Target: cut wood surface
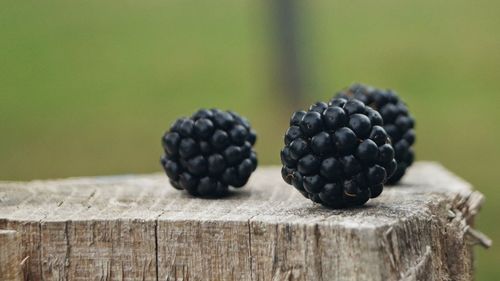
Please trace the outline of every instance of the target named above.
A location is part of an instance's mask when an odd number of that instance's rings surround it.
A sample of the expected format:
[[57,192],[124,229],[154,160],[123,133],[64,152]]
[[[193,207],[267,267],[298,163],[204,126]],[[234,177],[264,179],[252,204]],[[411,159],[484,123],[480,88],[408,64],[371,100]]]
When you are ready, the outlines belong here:
[[400,185],[386,188],[380,197],[371,200],[363,207],[344,210],[327,209],[306,199],[283,181],[278,167],[259,168],[252,176],[247,186],[222,199],[198,199],[173,189],[163,174],[97,177],[25,182],[0,182],[0,229],[17,230],[21,235],[24,276],[29,280],[327,280],[472,280],[472,245],[479,241],[488,244],[487,240],[479,238],[470,227],[483,199],[481,194],[472,190],[471,186],[435,163],[419,162],[410,169]]

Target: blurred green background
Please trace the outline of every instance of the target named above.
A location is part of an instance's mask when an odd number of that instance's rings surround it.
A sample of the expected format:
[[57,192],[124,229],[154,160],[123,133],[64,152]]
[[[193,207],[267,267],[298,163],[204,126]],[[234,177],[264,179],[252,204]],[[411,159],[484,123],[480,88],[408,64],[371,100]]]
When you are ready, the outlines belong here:
[[[500,100],[498,92],[500,73],[500,2],[487,0],[469,1],[422,0],[413,2],[390,0],[368,1],[319,1],[298,3],[295,8],[296,40],[302,98],[294,103],[287,100],[280,76],[280,57],[283,53],[276,27],[276,6],[269,1],[165,1],[97,0],[75,1],[24,1],[2,0],[0,8],[0,179],[21,180],[75,176],[159,172],[160,137],[176,117],[189,114],[199,107],[216,107],[235,110],[251,120],[260,137],[257,149],[262,164],[278,164],[282,139],[290,112],[318,100],[327,100],[336,91],[356,81],[397,90],[406,101],[417,119],[418,142],[416,148],[418,160],[437,160],[473,184],[486,195],[487,201],[478,220],[478,228],[500,243],[500,195],[498,189]],[[477,280],[493,280],[500,275],[500,253],[495,246],[487,251],[477,247]]]

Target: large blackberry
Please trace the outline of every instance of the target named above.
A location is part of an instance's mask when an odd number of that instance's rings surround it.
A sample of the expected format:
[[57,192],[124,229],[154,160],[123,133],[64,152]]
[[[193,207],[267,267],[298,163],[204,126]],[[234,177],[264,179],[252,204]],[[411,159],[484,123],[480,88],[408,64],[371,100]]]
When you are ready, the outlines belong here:
[[395,151],[395,157],[398,163],[398,166],[393,176],[388,179],[388,184],[395,184],[402,178],[405,173],[407,168],[412,165],[414,158],[414,152],[412,146],[415,141],[415,130],[414,132],[415,120],[411,115],[405,103],[398,97],[397,93],[391,90],[383,90],[360,84],[354,84],[345,91],[338,93],[336,97],[349,98],[354,98],[362,101],[367,105],[376,110],[381,114],[384,124],[384,128],[390,137]]
[[202,108],[189,118],[181,118],[175,121],[170,130],[166,132],[162,139],[162,143],[165,153],[161,159],[161,163],[173,187],[180,190],[184,189],[194,196],[207,197],[220,197],[227,193],[229,185],[238,188],[244,186],[257,166],[257,157],[255,152],[252,148],[256,141],[256,135],[246,119],[231,111],[226,112],[216,109],[207,110]]
[[330,105],[320,102],[311,106],[308,111],[298,111],[293,114],[290,121],[290,126],[285,135],[285,146],[281,152],[282,172],[283,180],[292,185],[306,197],[314,201],[330,207],[338,208],[361,205],[367,201],[380,195],[387,177],[392,175],[397,165],[394,156],[394,152],[387,134],[382,127],[382,117],[374,110],[364,105],[361,101],[354,99],[348,100],[340,98],[332,100]]

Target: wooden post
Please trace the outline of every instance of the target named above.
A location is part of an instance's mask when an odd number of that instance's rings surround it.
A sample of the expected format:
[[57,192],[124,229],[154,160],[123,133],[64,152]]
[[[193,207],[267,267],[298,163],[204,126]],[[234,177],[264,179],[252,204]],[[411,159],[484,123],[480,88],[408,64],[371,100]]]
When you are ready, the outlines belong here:
[[301,11],[297,0],[272,0],[267,2],[271,9],[271,18],[273,19],[274,31],[272,40],[275,45],[274,51],[277,59],[276,64],[276,73],[278,76],[276,80],[279,84],[280,94],[284,97],[283,100],[288,101],[291,109],[296,110],[301,107],[303,95],[303,85],[305,77],[305,72],[302,66],[303,58],[300,51],[299,16]]
[[16,229],[22,236],[22,256],[27,257],[25,277],[30,280],[330,280],[473,280],[472,245],[479,242],[489,246],[490,241],[472,228],[474,219],[484,197],[468,184],[435,163],[421,162],[415,164],[399,186],[386,188],[380,197],[370,201],[363,207],[344,210],[327,209],[306,199],[282,181],[278,167],[259,168],[246,187],[225,198],[216,200],[193,198],[170,187],[167,178],[162,174],[38,181],[24,183],[6,182],[0,183],[0,228]]
[[21,245],[20,236],[17,231],[11,230],[4,230],[0,229],[0,280],[5,281],[18,281],[22,280],[21,259]]

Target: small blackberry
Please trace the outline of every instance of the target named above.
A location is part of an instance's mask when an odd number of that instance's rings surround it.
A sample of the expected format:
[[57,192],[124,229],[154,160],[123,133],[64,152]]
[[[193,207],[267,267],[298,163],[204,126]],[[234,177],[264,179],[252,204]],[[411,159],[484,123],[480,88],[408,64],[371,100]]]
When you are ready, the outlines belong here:
[[397,164],[394,158],[394,150],[391,145],[388,135],[382,127],[382,119],[378,113],[367,106],[359,100],[339,98],[332,100],[330,104],[318,103],[312,105],[308,111],[300,111],[293,114],[290,121],[290,126],[284,137],[285,147],[281,150],[282,177],[288,184],[292,185],[307,198],[330,207],[338,208],[363,205],[371,198],[379,196],[388,177],[394,173]]
[[368,112],[370,119],[382,117],[385,130],[390,137],[395,153],[395,157],[397,161],[397,168],[393,176],[388,179],[387,184],[396,184],[404,175],[408,167],[411,166],[414,160],[414,152],[412,146],[415,141],[415,130],[414,132],[415,120],[411,115],[405,103],[398,97],[397,93],[391,90],[383,90],[360,84],[354,84],[344,91],[337,94],[335,98],[344,98],[348,99],[353,98],[360,100],[373,109],[381,113],[377,115],[375,111]]
[[253,147],[256,141],[256,134],[246,119],[233,112],[214,109],[209,110],[201,109],[189,118],[181,118],[175,121],[169,130],[163,135],[162,142],[165,154],[161,157],[161,163],[174,188],[186,191],[192,195],[203,197],[220,197],[227,193],[229,185],[238,188],[244,186],[257,166],[257,157]]

